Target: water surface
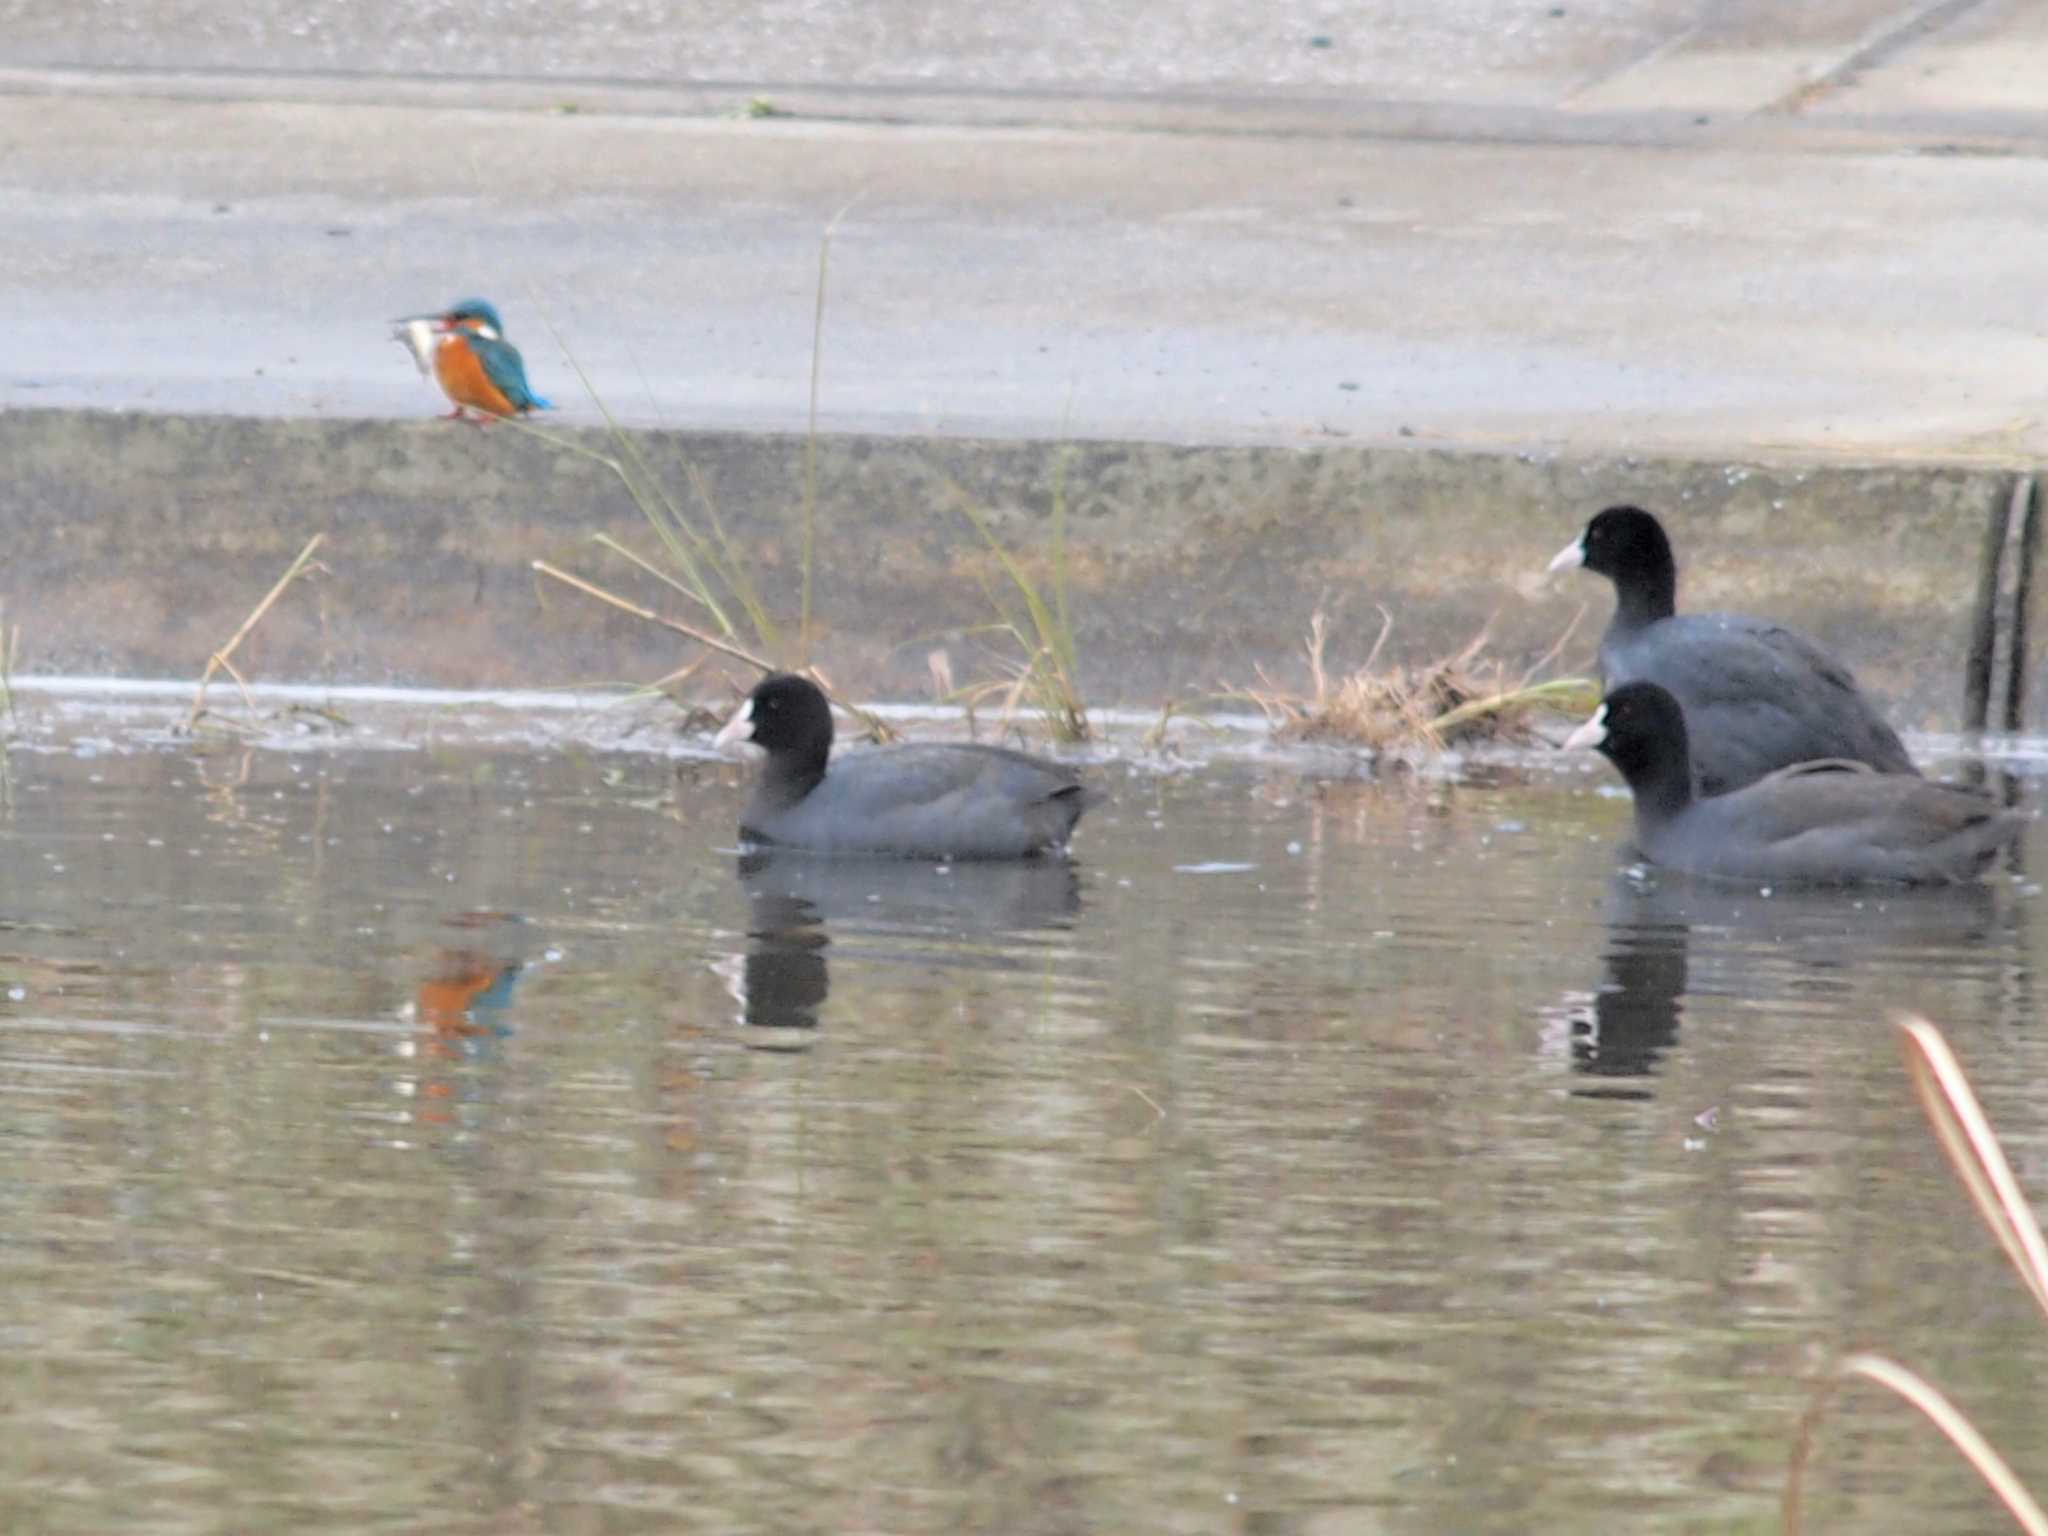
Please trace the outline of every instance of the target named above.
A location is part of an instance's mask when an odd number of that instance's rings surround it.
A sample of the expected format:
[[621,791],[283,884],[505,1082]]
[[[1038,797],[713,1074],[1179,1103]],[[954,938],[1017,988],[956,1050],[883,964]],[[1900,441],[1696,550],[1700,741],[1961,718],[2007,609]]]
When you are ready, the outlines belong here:
[[[336,1532],[1772,1531],[1793,1426],[1832,1350],[1875,1343],[1941,1381],[2038,1484],[2048,1480],[2038,1394],[2048,1335],[1954,1188],[1906,1091],[1888,1016],[1910,1006],[1946,1025],[2030,1187],[2048,1189],[2048,1063],[2035,992],[2043,903],[2010,871],[1973,890],[1876,897],[1709,891],[1629,877],[1613,855],[1628,813],[1603,772],[1469,785],[1318,777],[1288,766],[1102,771],[1116,798],[1085,821],[1071,868],[744,864],[730,850],[742,770],[625,753],[84,751],[11,753],[0,829],[0,1529],[43,1532]],[[1968,1473],[1906,1410],[1865,1391],[1845,1397],[1820,1439],[1813,1512],[1831,1531],[2004,1530]]]

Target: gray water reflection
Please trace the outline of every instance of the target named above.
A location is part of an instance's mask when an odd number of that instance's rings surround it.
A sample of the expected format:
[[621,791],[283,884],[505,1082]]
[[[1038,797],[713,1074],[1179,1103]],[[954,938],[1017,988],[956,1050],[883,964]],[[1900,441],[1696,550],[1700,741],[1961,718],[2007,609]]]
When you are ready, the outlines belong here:
[[[2013,920],[1990,886],[1862,891],[1744,888],[1671,876],[1637,866],[1610,881],[1603,952],[1604,978],[1590,998],[1559,1011],[1573,1029],[1573,1063],[1591,1077],[1624,1079],[1649,1076],[1676,1041],[1688,995],[1711,994],[1747,1002],[1792,1005],[1816,991],[1831,988],[1851,995],[1867,980],[1895,973],[1905,984],[1939,975],[1961,955],[1997,953],[2000,926]],[[2014,994],[2003,1005],[2015,1024],[2029,1018],[2027,974],[2023,970],[2007,978]]]
[[[1834,1347],[1879,1341],[1941,1381],[2038,1481],[2042,1329],[1953,1191],[1904,1088],[1885,1013],[1912,1005],[1946,1022],[2031,1188],[2048,1188],[2048,1061],[2033,999],[2042,905],[2009,879],[1927,900],[1708,893],[1616,877],[1627,803],[1569,781],[1483,787],[1325,782],[1279,770],[1119,776],[1069,867],[739,866],[729,852],[739,775],[707,764],[672,792],[665,763],[459,753],[314,758],[261,753],[229,771],[180,756],[16,757],[0,859],[0,1529],[61,1532],[267,1530],[1685,1531],[1767,1529],[1808,1372]],[[1899,1409],[1851,1398],[1825,1436],[1814,1515],[1829,1530],[1999,1529],[1969,1477]]]
[[[818,858],[786,852],[753,852],[740,857],[735,868],[749,907],[746,950],[721,967],[742,1010],[742,1022],[755,1029],[814,1029],[830,987],[827,955],[832,931],[869,935],[896,945],[875,951],[904,963],[963,964],[1003,969],[1026,963],[1022,940],[1034,929],[1069,927],[1080,906],[1080,876],[1074,864],[1061,860],[951,864],[868,858]],[[760,1049],[802,1049],[802,1036],[762,1036]]]

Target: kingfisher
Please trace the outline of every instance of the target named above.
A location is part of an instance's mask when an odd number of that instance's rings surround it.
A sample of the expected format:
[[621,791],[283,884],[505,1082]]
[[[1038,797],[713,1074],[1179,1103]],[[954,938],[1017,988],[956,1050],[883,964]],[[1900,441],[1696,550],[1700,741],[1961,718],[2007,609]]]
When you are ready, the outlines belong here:
[[454,407],[449,419],[466,419],[465,410],[475,410],[477,423],[552,408],[552,403],[530,389],[519,350],[503,337],[503,323],[494,305],[481,298],[464,298],[440,312],[404,317],[393,322],[393,337],[408,346],[423,375],[430,373]]

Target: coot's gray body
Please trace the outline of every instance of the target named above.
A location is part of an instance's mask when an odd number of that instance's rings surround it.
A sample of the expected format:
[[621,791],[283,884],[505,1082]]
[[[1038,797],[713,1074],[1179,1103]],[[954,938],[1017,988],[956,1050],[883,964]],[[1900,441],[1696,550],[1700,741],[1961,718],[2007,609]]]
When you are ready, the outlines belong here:
[[1674,695],[1657,684],[1638,681],[1609,692],[1597,713],[1568,740],[1567,746],[1592,746],[1609,757],[1627,780],[1634,798],[1637,850],[1649,862],[1696,875],[1769,884],[1953,884],[1976,878],[2020,831],[2025,819],[1972,791],[1839,761],[1810,763],[1776,772],[1724,795],[1704,798],[1695,795],[1686,720]]
[[1578,540],[1552,560],[1552,570],[1581,565],[1613,580],[1618,606],[1598,652],[1604,689],[1610,692],[1632,681],[1653,681],[1677,698],[1687,722],[1698,786],[1704,795],[1719,795],[1792,765],[1826,758],[1861,763],[1883,774],[1918,774],[1902,742],[1857,685],[1848,669],[1809,640],[1782,625],[1737,614],[1675,614],[1676,568],[1668,540],[1654,516],[1634,507],[1614,507],[1598,513]]
[[740,837],[749,844],[826,853],[950,860],[1017,859],[1064,853],[1079,816],[1100,797],[1065,765],[1013,750],[978,745],[918,744],[878,748],[831,757],[831,711],[821,692],[807,680],[785,674],[765,678],[719,736],[719,744],[750,739],[765,749],[768,758],[740,822]]

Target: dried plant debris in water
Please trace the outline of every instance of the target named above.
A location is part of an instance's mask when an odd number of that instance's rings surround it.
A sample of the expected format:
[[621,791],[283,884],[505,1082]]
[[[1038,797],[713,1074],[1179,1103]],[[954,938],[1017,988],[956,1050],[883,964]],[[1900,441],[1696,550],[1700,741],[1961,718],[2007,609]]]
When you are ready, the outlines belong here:
[[1487,741],[1527,744],[1539,739],[1530,719],[1536,709],[1576,715],[1597,703],[1598,687],[1588,679],[1569,678],[1535,681],[1568,641],[1584,609],[1543,656],[1518,675],[1511,675],[1504,661],[1485,655],[1492,620],[1455,654],[1421,665],[1382,665],[1381,658],[1394,624],[1391,615],[1381,608],[1382,627],[1363,664],[1334,678],[1326,664],[1328,618],[1320,609],[1311,617],[1306,649],[1311,687],[1306,694],[1285,689],[1260,667],[1257,686],[1224,688],[1228,695],[1250,701],[1265,715],[1277,740],[1361,746],[1376,749],[1416,744],[1434,749]]

